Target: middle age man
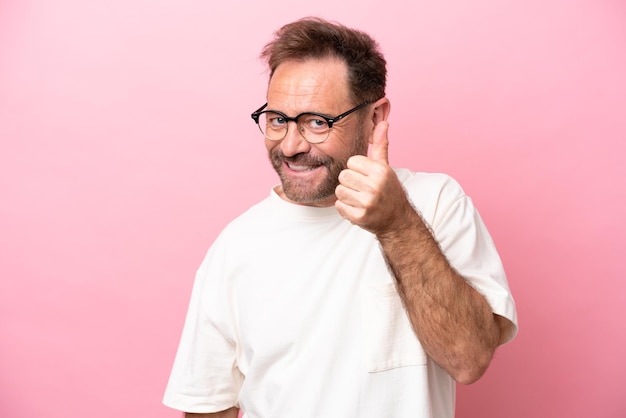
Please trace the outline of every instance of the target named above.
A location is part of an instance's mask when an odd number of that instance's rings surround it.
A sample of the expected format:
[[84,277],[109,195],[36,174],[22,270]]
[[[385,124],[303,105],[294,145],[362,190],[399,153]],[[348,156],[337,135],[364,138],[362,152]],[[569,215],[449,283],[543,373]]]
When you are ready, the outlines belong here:
[[515,308],[495,246],[470,199],[450,176],[391,168],[388,159],[390,101],[385,97],[386,63],[374,40],[365,33],[318,19],[304,19],[282,27],[263,52],[271,71],[266,104],[252,114],[264,136],[270,160],[281,180],[267,198],[230,223],[212,246],[197,274],[183,335],[164,402],[187,413],[188,417],[236,417],[240,407],[249,418],[312,417],[379,417],[453,418],[455,382],[472,383],[483,375],[497,346],[511,339],[517,330]]

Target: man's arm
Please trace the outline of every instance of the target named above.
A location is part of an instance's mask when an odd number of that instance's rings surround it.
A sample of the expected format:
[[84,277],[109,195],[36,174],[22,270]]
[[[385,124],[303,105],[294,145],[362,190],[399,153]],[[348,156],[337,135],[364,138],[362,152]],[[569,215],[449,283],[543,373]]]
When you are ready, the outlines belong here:
[[239,409],[234,407],[227,410],[215,413],[185,413],[185,418],[237,418],[239,413]]
[[336,189],[338,211],[347,219],[377,236],[388,264],[396,279],[399,293],[403,301],[415,332],[427,354],[458,382],[467,384],[476,381],[485,371],[500,340],[500,322],[505,320],[493,314],[485,298],[452,268],[429,229],[410,203],[402,186],[395,173],[388,163],[387,121],[378,122],[373,130],[369,157],[355,155],[348,160],[348,168],[339,175],[340,185]]
[[451,267],[431,233],[415,210],[409,208],[403,218],[405,226],[399,229],[395,228],[377,235],[387,262],[397,281],[397,288],[406,308],[413,327],[425,351],[458,382],[468,384],[478,380],[487,368],[500,339],[500,329],[495,316],[485,298]]

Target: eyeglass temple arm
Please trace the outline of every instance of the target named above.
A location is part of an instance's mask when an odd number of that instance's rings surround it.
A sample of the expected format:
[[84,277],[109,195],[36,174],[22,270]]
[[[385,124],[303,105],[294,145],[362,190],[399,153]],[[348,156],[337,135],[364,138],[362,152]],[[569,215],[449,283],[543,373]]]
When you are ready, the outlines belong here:
[[251,114],[252,119],[257,123],[258,123],[259,113],[260,112],[267,107],[268,103],[265,103],[265,104]]

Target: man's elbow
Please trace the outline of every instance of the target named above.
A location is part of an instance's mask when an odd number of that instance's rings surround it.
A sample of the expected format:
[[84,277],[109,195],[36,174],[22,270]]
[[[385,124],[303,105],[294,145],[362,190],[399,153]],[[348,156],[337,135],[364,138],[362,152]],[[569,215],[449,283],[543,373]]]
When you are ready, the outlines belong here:
[[471,360],[466,360],[465,362],[450,373],[454,380],[459,383],[465,385],[473,384],[483,376],[487,370],[493,357],[496,348],[485,350],[481,353]]
[[[451,374],[455,381],[461,384],[468,385],[476,382],[485,374],[493,358],[498,345],[501,344],[502,329],[503,329],[507,320],[499,316],[494,314],[495,326],[492,332],[486,335],[481,344],[477,344],[474,349],[467,347],[462,351],[466,353],[473,353],[470,358],[466,358]],[[475,348],[479,346],[482,348]]]
[[455,372],[452,376],[455,381],[461,384],[465,385],[469,385],[474,383],[482,377],[486,371],[488,367],[488,365],[481,367],[470,367],[459,370]]

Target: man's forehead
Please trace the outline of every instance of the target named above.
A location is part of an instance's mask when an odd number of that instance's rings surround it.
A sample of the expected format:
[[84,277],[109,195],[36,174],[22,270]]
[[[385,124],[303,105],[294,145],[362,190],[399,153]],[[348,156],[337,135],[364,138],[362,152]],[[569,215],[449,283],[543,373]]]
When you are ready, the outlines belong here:
[[342,108],[349,103],[349,90],[347,80],[347,69],[345,64],[337,59],[328,58],[324,59],[292,60],[280,64],[276,69],[268,86],[268,101],[270,109],[280,105],[283,111],[314,111],[311,106],[321,107],[327,111],[332,111],[335,106]]

